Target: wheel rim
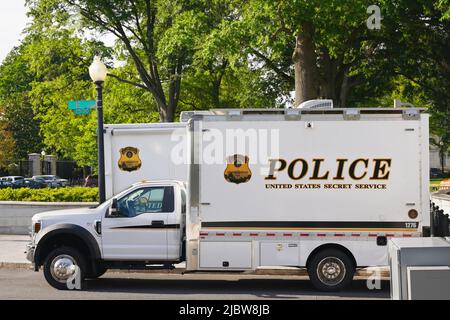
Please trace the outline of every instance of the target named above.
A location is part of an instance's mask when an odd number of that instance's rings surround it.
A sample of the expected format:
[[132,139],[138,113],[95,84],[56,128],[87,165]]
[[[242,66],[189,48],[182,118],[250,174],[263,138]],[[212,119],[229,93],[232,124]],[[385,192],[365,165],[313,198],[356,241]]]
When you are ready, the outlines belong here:
[[66,283],[67,280],[76,272],[76,268],[77,264],[74,258],[68,255],[59,255],[53,259],[50,266],[50,271],[53,278],[57,281],[61,283]]
[[325,284],[329,286],[335,286],[341,283],[346,275],[346,271],[345,264],[339,258],[335,257],[326,257],[319,262],[317,269],[317,275],[320,281]]

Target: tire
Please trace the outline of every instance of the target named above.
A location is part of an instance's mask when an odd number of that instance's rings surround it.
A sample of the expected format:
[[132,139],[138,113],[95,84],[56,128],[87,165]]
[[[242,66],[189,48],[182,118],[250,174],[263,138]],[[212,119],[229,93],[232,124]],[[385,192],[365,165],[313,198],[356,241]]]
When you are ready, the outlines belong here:
[[355,273],[355,266],[351,257],[346,253],[338,249],[323,249],[316,253],[312,258],[308,266],[308,272],[310,280],[315,288],[321,291],[330,292],[339,291],[349,286]]
[[98,264],[96,264],[94,270],[89,270],[86,275],[86,278],[89,279],[96,279],[100,277],[105,274],[108,270],[107,268]]
[[[85,277],[86,267],[86,261],[82,254],[77,250],[71,247],[62,246],[54,249],[47,256],[44,261],[43,270],[46,281],[53,287],[59,290],[66,290],[73,288],[73,285],[69,288],[67,281],[69,279],[73,276],[76,271],[76,265],[79,269],[79,278],[73,282],[75,282],[75,289],[82,289],[82,284]],[[77,285],[81,285],[78,288]]]

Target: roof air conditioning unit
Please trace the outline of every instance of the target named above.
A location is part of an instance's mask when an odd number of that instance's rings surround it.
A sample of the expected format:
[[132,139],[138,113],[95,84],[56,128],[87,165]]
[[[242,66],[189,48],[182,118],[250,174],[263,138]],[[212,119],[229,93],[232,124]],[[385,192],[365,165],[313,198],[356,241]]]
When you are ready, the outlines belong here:
[[298,104],[297,108],[304,109],[316,109],[333,108],[333,100],[329,99],[316,99],[314,100],[310,100],[303,102],[299,105]]

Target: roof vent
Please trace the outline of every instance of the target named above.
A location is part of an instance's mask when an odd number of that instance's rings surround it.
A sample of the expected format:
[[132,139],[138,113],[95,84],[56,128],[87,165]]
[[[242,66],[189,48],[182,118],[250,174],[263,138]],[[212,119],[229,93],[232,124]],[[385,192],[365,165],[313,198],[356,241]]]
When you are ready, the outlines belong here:
[[302,103],[298,106],[297,107],[297,108],[304,109],[321,109],[328,108],[326,109],[333,108],[333,100],[329,99],[316,99],[314,100],[309,100]]

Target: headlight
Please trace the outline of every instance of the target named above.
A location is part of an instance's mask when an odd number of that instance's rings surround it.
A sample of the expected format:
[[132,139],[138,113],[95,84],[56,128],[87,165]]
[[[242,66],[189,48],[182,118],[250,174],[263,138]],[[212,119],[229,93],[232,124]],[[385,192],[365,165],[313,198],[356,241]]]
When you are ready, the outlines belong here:
[[42,222],[38,221],[34,223],[33,228],[33,234],[37,234],[41,229],[41,223]]

